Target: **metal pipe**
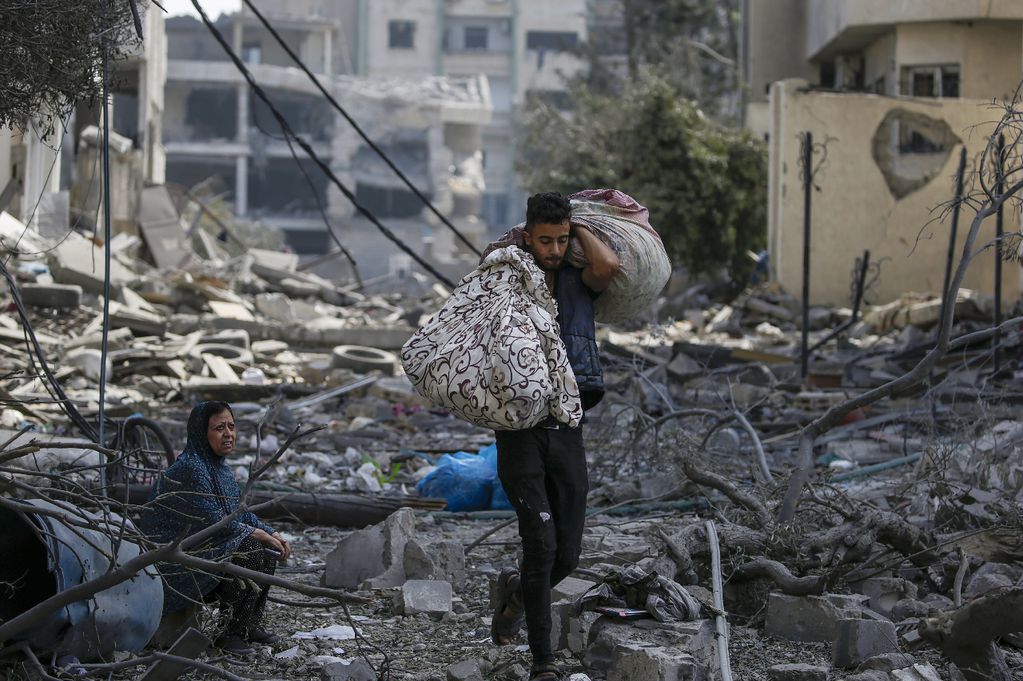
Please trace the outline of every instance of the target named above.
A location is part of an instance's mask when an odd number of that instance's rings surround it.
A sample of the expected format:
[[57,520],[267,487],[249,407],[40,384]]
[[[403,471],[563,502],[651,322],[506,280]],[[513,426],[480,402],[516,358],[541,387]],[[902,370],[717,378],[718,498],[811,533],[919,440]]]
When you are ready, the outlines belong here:
[[729,643],[728,627],[724,608],[720,548],[715,526],[713,520],[708,520],[705,525],[712,561],[712,576],[713,598],[715,611],[716,645],[720,669],[720,681],[732,681],[732,676],[728,649]]
[[[941,315],[939,319],[943,322],[949,302],[949,288],[954,260],[960,210],[962,201],[966,159],[966,147],[962,147],[956,177],[956,190],[953,208],[952,219],[942,293]],[[941,322],[938,326],[938,333],[941,333]],[[955,301],[950,301],[953,306]]]
[[811,207],[811,199],[813,188],[813,139],[812,132],[806,131],[803,142],[804,218],[802,312],[801,347],[801,379],[805,381],[808,374],[809,349],[808,347],[809,319],[810,257]]
[[[996,215],[995,279],[994,286],[994,317],[996,330],[1001,325],[1002,319],[1002,242],[1004,235],[1004,202],[998,208]],[[997,147],[996,174],[996,194],[1001,195],[1005,190],[1004,166],[1005,136],[1000,134]],[[1001,368],[1001,333],[999,329],[995,334],[993,340],[994,347],[993,364],[993,373],[998,374]]]
[[[105,445],[105,394],[106,390],[110,303],[111,273],[111,226],[110,189],[111,180],[110,167],[110,143],[109,38],[104,36],[102,40],[103,46],[102,101],[102,121],[103,131],[102,146],[104,253],[103,304],[102,319],[101,350],[98,396],[98,445]],[[105,494],[106,484],[105,470],[101,468],[99,472],[102,494]],[[111,9],[109,0],[105,4],[104,12],[109,16]]]

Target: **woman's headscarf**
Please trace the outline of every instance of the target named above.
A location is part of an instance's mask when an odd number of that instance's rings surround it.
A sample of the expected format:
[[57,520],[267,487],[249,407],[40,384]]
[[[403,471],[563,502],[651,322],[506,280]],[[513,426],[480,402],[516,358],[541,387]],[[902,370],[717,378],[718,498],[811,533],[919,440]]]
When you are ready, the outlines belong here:
[[189,449],[217,461],[221,458],[214,453],[209,443],[208,432],[209,421],[212,416],[227,411],[233,413],[229,404],[222,401],[205,401],[197,404],[191,411],[187,424],[187,441],[185,451]]

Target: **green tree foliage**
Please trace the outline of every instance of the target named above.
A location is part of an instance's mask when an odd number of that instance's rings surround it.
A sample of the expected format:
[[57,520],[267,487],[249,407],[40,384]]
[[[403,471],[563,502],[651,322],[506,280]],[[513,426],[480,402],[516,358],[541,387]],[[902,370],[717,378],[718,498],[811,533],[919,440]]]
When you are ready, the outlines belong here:
[[753,263],[745,253],[763,248],[766,241],[766,154],[764,145],[747,132],[725,126],[709,119],[693,101],[682,97],[671,83],[652,75],[625,85],[615,97],[593,92],[580,83],[571,89],[576,107],[569,115],[535,101],[524,117],[524,142],[520,150],[519,169],[528,190],[573,192],[585,188],[613,187],[627,193],[649,208],[652,223],[661,235],[674,264],[683,266],[691,273],[715,273],[726,269],[738,286],[746,283]]

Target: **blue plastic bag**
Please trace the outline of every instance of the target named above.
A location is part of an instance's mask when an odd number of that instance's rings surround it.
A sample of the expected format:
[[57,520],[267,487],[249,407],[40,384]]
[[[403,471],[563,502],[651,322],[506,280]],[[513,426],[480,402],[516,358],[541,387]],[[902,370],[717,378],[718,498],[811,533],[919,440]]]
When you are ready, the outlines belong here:
[[476,453],[460,452],[445,455],[440,458],[435,469],[417,484],[417,491],[424,496],[444,498],[447,502],[446,510],[454,512],[473,511],[492,509],[509,509],[511,506],[497,477],[497,453],[496,444],[492,444]]

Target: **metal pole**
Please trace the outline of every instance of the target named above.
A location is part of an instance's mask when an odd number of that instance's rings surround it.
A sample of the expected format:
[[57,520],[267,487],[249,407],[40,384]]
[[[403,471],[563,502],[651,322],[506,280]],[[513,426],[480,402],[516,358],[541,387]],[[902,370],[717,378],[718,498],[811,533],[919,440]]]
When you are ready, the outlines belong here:
[[[1000,326],[1002,319],[1002,241],[1004,234],[1004,203],[999,205],[996,216],[995,278],[994,287],[994,321],[996,329]],[[996,195],[1001,195],[1005,190],[1004,165],[1005,135],[1000,135],[998,141],[996,163]],[[994,338],[993,373],[998,374],[1001,368],[1000,331],[996,331]]]
[[[952,219],[942,293],[942,300],[940,321],[937,332],[940,333],[947,309],[949,303],[949,288],[955,252],[959,217],[963,193],[963,189],[966,159],[966,150],[965,145],[961,150],[956,179],[956,190],[953,208]],[[955,300],[950,302],[954,306]]]
[[803,276],[802,301],[801,358],[801,379],[805,380],[808,374],[809,347],[808,349],[809,317],[810,260],[811,212],[811,199],[813,188],[813,137],[811,131],[806,131],[804,138],[803,155],[804,207]]
[[808,351],[813,352],[854,325],[858,321],[865,287],[865,282],[869,266],[870,250],[865,250],[861,260],[860,265],[854,298],[852,314],[850,318],[823,338],[817,341]]
[[[105,447],[105,390],[107,378],[106,366],[108,353],[109,315],[110,304],[111,230],[110,186],[110,140],[109,65],[109,38],[103,37],[102,123],[103,131],[101,148],[102,152],[104,244],[104,285],[100,375],[99,379],[98,432],[98,444]],[[102,494],[106,496],[106,484],[105,467],[99,467]],[[108,17],[110,12],[109,0],[104,7]]]

